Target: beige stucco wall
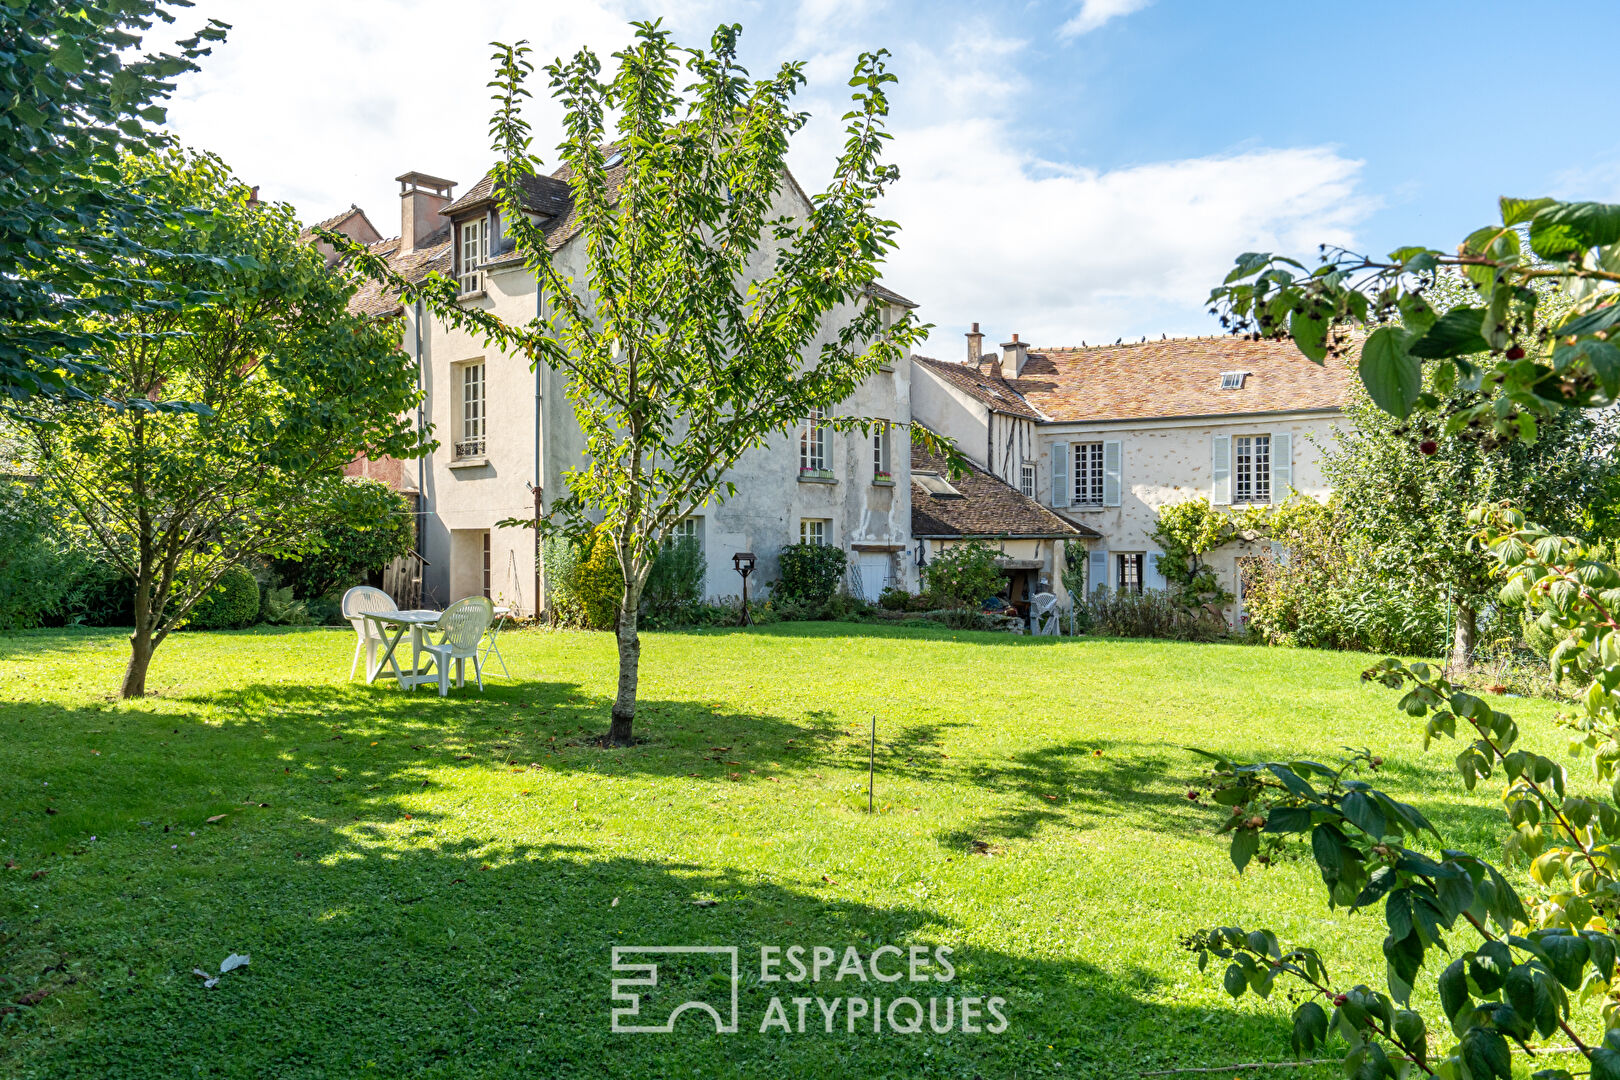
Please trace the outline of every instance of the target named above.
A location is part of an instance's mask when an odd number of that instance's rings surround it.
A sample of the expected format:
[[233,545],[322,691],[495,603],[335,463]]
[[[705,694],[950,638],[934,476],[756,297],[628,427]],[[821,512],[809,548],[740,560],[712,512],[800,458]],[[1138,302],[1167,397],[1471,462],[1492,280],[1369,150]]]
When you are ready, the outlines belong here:
[[[583,459],[585,444],[559,373],[543,367],[539,376],[539,461],[536,465],[536,376],[525,359],[506,355],[462,331],[432,320],[424,323],[423,370],[428,399],[424,410],[441,444],[428,465],[425,486],[425,602],[441,605],[482,589],[482,530],[491,531],[491,594],[525,614],[535,612],[535,543],[533,530],[495,527],[501,518],[531,518],[535,508],[529,484],[539,481],[545,506],[566,494],[565,472]],[[871,377],[839,410],[841,415],[886,419],[901,425],[890,433],[892,486],[874,484],[871,437],[858,432],[831,435],[832,483],[809,483],[798,479],[798,432],[782,433],[763,447],[747,451],[728,475],[738,494],[694,510],[707,559],[707,592],[715,598],[739,594],[741,585],[730,558],[735,551],[754,551],[760,562],[749,588],[756,594],[778,575],[776,554],[783,545],[798,542],[800,518],[830,520],[829,542],[841,547],[892,548],[893,576],[914,586],[916,569],[904,550],[910,542],[909,424],[911,364]],[[482,357],[486,365],[486,460],[473,466],[452,462],[452,446],[459,436],[459,399],[454,379],[461,363]],[[469,300],[513,323],[527,322],[536,312],[536,287],[529,273],[520,266],[485,272],[485,296]],[[583,249],[576,238],[553,255],[560,272],[584,281]],[[777,212],[801,214],[808,208],[791,183],[779,196]],[[834,312],[823,335],[804,350],[811,358],[853,311]],[[769,267],[776,253],[769,241],[756,256],[755,266]]]

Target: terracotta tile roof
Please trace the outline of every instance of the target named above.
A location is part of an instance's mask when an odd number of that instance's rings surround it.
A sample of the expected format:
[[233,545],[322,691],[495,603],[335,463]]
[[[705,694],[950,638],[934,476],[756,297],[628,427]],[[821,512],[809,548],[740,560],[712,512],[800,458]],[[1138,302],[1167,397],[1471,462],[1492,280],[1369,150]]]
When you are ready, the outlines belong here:
[[913,360],[939,375],[943,380],[998,412],[1035,420],[1043,419],[1042,414],[1029,404],[1018,390],[1001,378],[998,363],[982,364],[976,367],[961,363],[953,363],[915,355]]
[[314,230],[318,228],[332,230],[357,215],[365,217],[364,212],[354,203],[349,208],[327,219],[305,227],[301,230],[300,239],[307,240],[313,236]]
[[[451,267],[451,247],[447,232],[438,242],[419,247],[405,255],[399,255],[400,238],[392,238],[380,241],[368,247],[371,252],[386,257],[394,269],[411,281],[419,281],[435,270],[448,274]],[[349,301],[350,311],[373,315],[390,315],[401,311],[397,295],[386,292],[378,282],[366,280]]]
[[[974,466],[966,476],[950,478],[944,459],[913,445],[911,453],[912,485],[912,507],[911,528],[913,537],[1043,537],[1079,538],[1100,536],[1094,530],[1070,522],[998,478]],[[940,476],[960,497],[936,494],[918,480],[918,473]]]
[[[1353,374],[1341,361],[1317,365],[1302,355],[1291,340],[1260,340],[1225,336],[1162,340],[1094,347],[1032,349],[1022,372],[1007,385],[1044,416],[1056,422],[1217,415],[1342,408],[1347,399]],[[1239,389],[1221,390],[1221,375],[1226,372],[1246,372]]]

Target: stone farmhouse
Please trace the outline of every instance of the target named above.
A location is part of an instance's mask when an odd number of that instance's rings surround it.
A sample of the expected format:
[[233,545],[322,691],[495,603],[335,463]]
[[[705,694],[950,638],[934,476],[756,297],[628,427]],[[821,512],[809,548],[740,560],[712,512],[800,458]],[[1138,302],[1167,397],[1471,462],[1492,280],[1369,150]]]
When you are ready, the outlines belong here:
[[[1333,364],[1318,366],[1301,355],[1291,341],[1258,341],[1229,337],[1172,339],[1106,346],[1033,349],[1014,334],[998,353],[982,352],[982,335],[974,323],[962,363],[913,357],[912,410],[918,421],[947,436],[980,467],[1089,533],[1086,587],[1137,591],[1164,587],[1152,536],[1159,507],[1204,495],[1218,507],[1281,503],[1293,490],[1320,499],[1329,494],[1319,466],[1319,446],[1341,420],[1352,373]],[[1255,546],[1241,540],[1211,554],[1208,560],[1227,589],[1241,598],[1240,562]],[[1061,577],[1061,544],[1053,554],[1052,580]]]
[[[486,595],[524,615],[543,610],[546,587],[536,530],[500,526],[502,520],[535,518],[566,492],[565,472],[583,457],[585,442],[565,393],[565,376],[543,365],[532,371],[527,357],[506,355],[372,284],[356,293],[356,309],[398,320],[403,345],[416,359],[425,396],[418,421],[432,426],[440,445],[431,457],[418,462],[356,461],[350,472],[381,478],[415,500],[419,521],[419,603],[441,606],[466,595]],[[678,529],[698,541],[707,556],[707,591],[713,597],[739,594],[741,585],[730,556],[748,550],[759,556],[754,585],[774,580],[778,550],[798,541],[835,545],[851,553],[852,583],[872,596],[894,581],[915,587],[916,574],[910,548],[910,457],[904,450],[910,416],[909,363],[873,376],[843,405],[845,414],[888,419],[897,426],[868,435],[836,432],[816,421],[745,454],[728,476],[738,493],[724,502],[697,507]],[[538,285],[515,250],[487,176],[456,198],[453,181],[410,171],[400,176],[400,236],[382,239],[362,212],[353,208],[326,224],[364,243],[412,281],[438,270],[459,282],[462,304],[487,309],[516,324],[541,314]],[[531,178],[522,194],[525,211],[542,226],[558,269],[578,282],[585,279],[585,256],[565,170]],[[808,199],[789,175],[778,197],[777,213],[803,217],[810,208]],[[892,312],[914,304],[877,284],[869,295]],[[617,184],[624,172],[610,156],[609,183]],[[763,270],[775,252],[767,244],[756,257]],[[834,313],[828,337],[849,313]],[[395,582],[400,594],[411,595],[410,582]]]

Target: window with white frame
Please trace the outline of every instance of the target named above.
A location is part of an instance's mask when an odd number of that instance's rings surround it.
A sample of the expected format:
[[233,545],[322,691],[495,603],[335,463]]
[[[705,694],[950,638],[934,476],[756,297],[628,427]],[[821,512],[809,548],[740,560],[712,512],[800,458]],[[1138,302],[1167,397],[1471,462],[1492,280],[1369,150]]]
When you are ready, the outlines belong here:
[[1020,469],[1020,491],[1024,496],[1034,498],[1036,491],[1036,468],[1033,462],[1022,462]]
[[463,295],[479,292],[482,288],[482,271],[478,268],[486,261],[488,246],[487,223],[484,219],[468,220],[460,226],[459,267],[459,290]]
[[824,519],[803,518],[800,522],[800,543],[821,546],[827,545],[831,521]]
[[1233,503],[1260,503],[1269,502],[1271,498],[1270,469],[1270,435],[1252,435],[1233,437]]
[[889,424],[880,424],[873,432],[873,449],[874,481],[892,481],[890,458],[890,443]]
[[829,471],[828,436],[828,428],[823,422],[823,414],[820,409],[812,410],[800,434],[800,473],[823,473]]
[[669,530],[668,539],[671,544],[693,543],[701,550],[702,540],[701,517],[689,516],[680,520]]
[[1117,553],[1116,558],[1116,585],[1119,593],[1141,593],[1143,589],[1144,553]]
[[1074,473],[1073,504],[1077,506],[1090,506],[1101,507],[1104,502],[1104,443],[1098,442],[1075,443],[1074,448]]
[[460,413],[457,435],[454,445],[454,458],[458,460],[484,457],[486,442],[486,394],[484,361],[459,365],[457,391]]

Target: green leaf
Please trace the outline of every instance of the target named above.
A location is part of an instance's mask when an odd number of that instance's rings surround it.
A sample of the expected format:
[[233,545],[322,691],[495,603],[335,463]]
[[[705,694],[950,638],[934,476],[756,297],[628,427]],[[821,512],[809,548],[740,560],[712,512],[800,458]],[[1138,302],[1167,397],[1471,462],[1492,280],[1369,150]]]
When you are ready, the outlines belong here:
[[1408,350],[1412,355],[1425,359],[1448,359],[1487,351],[1488,346],[1480,332],[1486,309],[1473,307],[1463,307],[1452,309],[1435,321],[1434,325],[1420,338],[1411,344]]
[[1517,225],[1530,220],[1543,208],[1554,205],[1556,201],[1550,198],[1527,199],[1502,196],[1499,201],[1504,225],[1510,226]]
[[1291,1042],[1296,1057],[1304,1057],[1326,1042],[1329,1022],[1325,1011],[1317,1002],[1309,1001],[1297,1008],[1293,1016],[1293,1031]]
[[1396,1013],[1393,1028],[1397,1040],[1403,1048],[1421,1060],[1426,1056],[1426,1045],[1427,1035],[1426,1026],[1421,1015],[1412,1010],[1402,1009]]
[[1620,1053],[1606,1047],[1598,1047],[1593,1050],[1590,1060],[1591,1067],[1590,1080],[1620,1080]]
[[1406,332],[1392,327],[1382,327],[1374,332],[1364,344],[1359,365],[1359,373],[1372,399],[1381,409],[1399,418],[1405,418],[1422,390],[1420,363],[1406,351]]
[[1620,322],[1620,303],[1612,303],[1569,320],[1554,331],[1556,337],[1582,337],[1611,329]]
[[1273,807],[1269,813],[1263,830],[1268,833],[1288,833],[1303,832],[1309,829],[1312,823],[1312,810],[1308,807]]
[[1329,324],[1326,320],[1312,317],[1296,311],[1290,317],[1290,333],[1296,345],[1306,357],[1319,364],[1325,361],[1327,354],[1326,344]]
[[1463,1036],[1460,1049],[1463,1061],[1472,1075],[1472,1080],[1512,1080],[1511,1056],[1507,1042],[1500,1034],[1484,1028],[1474,1027]]
[[1386,824],[1383,812],[1373,801],[1360,791],[1350,791],[1341,799],[1340,808],[1350,822],[1376,839],[1381,839],[1385,834]]
[[1448,1018],[1454,1019],[1464,1010],[1470,1007],[1471,999],[1468,991],[1466,970],[1462,958],[1454,961],[1442,971],[1437,981],[1443,1011]]
[[1223,977],[1224,989],[1235,999],[1241,997],[1249,985],[1249,981],[1242,967],[1236,964],[1231,964],[1226,970]]
[[1481,946],[1467,961],[1468,974],[1482,993],[1491,994],[1502,987],[1512,966],[1511,950],[1502,941],[1490,941]]
[[1245,277],[1251,276],[1270,262],[1272,257],[1270,253],[1262,253],[1249,252],[1240,255],[1235,261],[1235,268],[1225,277],[1225,283],[1230,284]]
[[1533,251],[1543,259],[1557,259],[1592,247],[1610,244],[1620,240],[1620,206],[1591,202],[1552,204],[1536,213],[1530,224],[1530,240]]
[[1585,966],[1590,957],[1590,947],[1586,939],[1572,934],[1562,933],[1551,933],[1543,935],[1537,935],[1537,939],[1545,951],[1548,968],[1561,984],[1570,989],[1577,989],[1581,983]]
[[1230,857],[1237,870],[1241,872],[1259,850],[1259,833],[1254,829],[1242,828],[1235,833],[1231,844]]

